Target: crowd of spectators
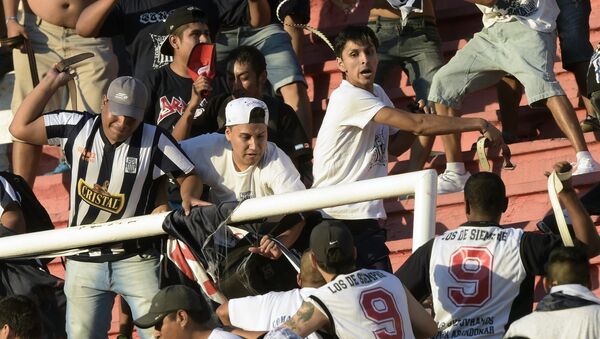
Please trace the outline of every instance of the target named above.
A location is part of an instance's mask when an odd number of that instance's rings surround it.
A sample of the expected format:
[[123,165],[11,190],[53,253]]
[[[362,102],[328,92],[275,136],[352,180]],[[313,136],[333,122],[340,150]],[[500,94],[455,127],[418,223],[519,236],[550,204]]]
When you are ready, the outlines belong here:
[[[599,87],[600,76],[589,40],[590,0],[468,0],[482,11],[484,28],[445,63],[433,0],[374,0],[366,23],[345,27],[335,37],[332,48],[343,81],[329,96],[322,124],[315,125],[301,64],[304,38],[301,27],[310,21],[310,0],[152,0],[144,1],[100,0],[92,1],[2,0],[7,38],[24,38],[11,46],[16,80],[11,103],[12,173],[0,172],[0,238],[54,228],[50,218],[32,192],[44,144],[61,147],[69,174],[69,227],[110,222],[131,217],[176,210],[164,222],[187,250],[175,264],[181,274],[176,278],[165,268],[173,254],[172,239],[150,237],[83,248],[66,258],[64,281],[49,274],[46,261],[28,259],[0,262],[0,338],[107,338],[115,297],[120,298],[120,338],[131,338],[134,323],[139,338],[355,338],[382,337],[405,338],[549,337],[598,336],[600,300],[589,290],[589,259],[600,253],[600,236],[572,187],[571,176],[600,171],[586,144],[583,131],[600,130],[590,81]],[[223,227],[234,207],[244,200],[383,177],[388,174],[388,155],[399,156],[410,149],[409,172],[424,168],[437,135],[443,140],[447,163],[437,182],[438,194],[464,191],[466,222],[435,237],[415,251],[394,274],[390,260],[386,232],[379,222],[387,218],[382,199],[326,208],[312,214],[297,214]],[[479,132],[493,148],[517,141],[514,120],[523,88],[530,106],[545,105],[577,153],[574,165],[557,159],[554,168],[564,186],[558,197],[569,215],[576,246],[566,249],[559,234],[541,234],[499,225],[509,203],[503,181],[496,173],[469,173],[465,168],[460,139],[461,132]],[[464,95],[497,84],[503,131],[482,118],[458,117]],[[579,125],[574,109],[553,72],[557,36],[560,40],[563,67],[573,73],[588,117]],[[385,79],[398,65],[407,75],[416,97],[406,109],[396,108],[386,93]],[[289,280],[290,276],[254,259],[293,261],[301,253],[296,289],[281,291],[269,279]],[[545,275],[546,296],[532,314],[534,276]],[[94,55],[64,68],[57,63],[88,51]],[[359,0],[330,0],[350,14]],[[576,322],[560,324],[563,313],[576,314]],[[234,272],[225,287],[218,270]],[[215,255],[217,244],[232,249],[222,257]],[[204,63],[199,70],[190,66],[196,57]]]

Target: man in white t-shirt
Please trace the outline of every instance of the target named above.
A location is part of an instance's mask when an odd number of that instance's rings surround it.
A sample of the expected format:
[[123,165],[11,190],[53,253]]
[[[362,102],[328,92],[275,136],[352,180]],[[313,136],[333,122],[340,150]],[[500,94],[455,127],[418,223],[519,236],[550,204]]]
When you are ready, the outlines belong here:
[[183,285],[173,285],[160,290],[154,297],[148,313],[134,321],[135,325],[141,328],[147,328],[154,327],[155,331],[154,336],[163,339],[189,339],[194,338],[217,339],[235,339],[240,337],[217,327],[211,326],[211,320],[212,312],[206,300],[192,289]]
[[[301,259],[300,273],[298,275],[298,284],[300,288],[282,292],[272,292],[262,295],[232,299],[220,306],[216,312],[224,326],[232,326],[250,331],[258,331],[271,330],[276,328],[291,318],[300,307],[303,301],[319,287],[323,286],[325,282],[323,278],[317,270],[312,266],[310,253],[307,249],[304,253]],[[313,339],[321,338],[318,334],[312,334],[307,337]]]
[[312,293],[292,318],[282,325],[303,337],[319,329],[325,328],[330,333],[341,339],[352,338],[400,338],[431,337],[437,333],[437,327],[431,316],[427,312],[404,287],[400,280],[393,275],[382,270],[357,269],[355,263],[356,254],[353,237],[349,230],[341,221],[325,220],[314,228],[310,237],[311,262],[314,268],[319,271],[327,283]]
[[[323,187],[387,176],[388,152],[399,155],[410,147],[416,135],[434,135],[472,131],[479,131],[497,145],[502,143],[501,133],[486,121],[478,118],[454,118],[412,113],[394,108],[393,104],[380,86],[373,83],[378,63],[377,54],[378,41],[373,31],[365,26],[349,26],[342,31],[335,40],[335,49],[338,67],[343,72],[344,80],[331,95],[324,119],[318,134],[314,154],[314,187]],[[387,218],[382,200],[370,201],[322,209],[325,218],[344,220],[354,236],[358,251],[357,266],[391,270],[387,249],[385,245],[385,234],[379,227],[378,220]]]
[[512,323],[504,338],[524,338],[535,339],[552,338],[556,339],[583,338],[600,338],[600,300],[590,289],[590,280],[589,261],[585,252],[576,247],[559,247],[550,254],[546,269],[547,273],[544,279],[544,289],[549,293],[538,304],[534,312]]
[[[226,123],[225,135],[216,133],[201,135],[181,142],[181,147],[192,161],[201,180],[210,187],[209,200],[216,204],[229,201],[242,201],[251,198],[287,193],[305,189],[298,172],[288,156],[273,143],[267,141],[268,108],[264,102],[258,99],[246,97],[231,100],[225,108]],[[277,237],[287,248],[293,244],[301,232],[304,222],[302,221]],[[272,241],[265,237],[261,242],[260,253],[269,256],[278,257],[281,253]]]
[[[530,106],[544,105],[548,107],[561,130],[569,140],[576,152],[577,163],[573,176],[600,170],[600,166],[594,161],[588,149],[574,110],[554,74],[554,60],[556,53],[556,19],[560,11],[555,0],[531,0],[525,1],[503,0],[465,0],[476,4],[483,14],[484,28],[479,32],[445,65],[435,74],[429,95],[429,101],[436,103],[436,113],[443,116],[457,116],[465,95],[496,84],[507,74],[511,74],[523,84]],[[438,177],[438,194],[462,191],[470,174],[465,169],[460,146],[460,135],[442,135],[446,153],[447,163],[445,172]]]

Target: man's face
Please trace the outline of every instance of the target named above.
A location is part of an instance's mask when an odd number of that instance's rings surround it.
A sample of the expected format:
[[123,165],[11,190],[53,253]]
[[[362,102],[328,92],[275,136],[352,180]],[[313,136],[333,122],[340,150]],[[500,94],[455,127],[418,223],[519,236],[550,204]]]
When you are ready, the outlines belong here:
[[181,39],[178,35],[173,37],[175,46],[174,51],[175,55],[180,55],[186,60],[188,59],[191,52],[194,47],[199,43],[211,43],[210,31],[206,23],[201,23],[197,22],[195,23],[190,23],[186,29],[182,32]]
[[228,72],[228,84],[231,89],[232,96],[235,98],[246,97],[251,97],[259,99],[262,99],[262,89],[266,80],[266,71],[259,75],[254,71],[249,63],[241,63],[236,61]]
[[132,135],[141,123],[141,121],[127,116],[116,115],[109,111],[108,101],[105,95],[103,102],[101,116],[103,132],[112,144],[124,141]]
[[180,325],[177,321],[176,313],[172,313],[164,317],[162,323],[156,325],[153,336],[158,339],[173,339],[182,338],[183,331]]
[[373,84],[378,63],[378,59],[375,47],[371,44],[364,44],[352,41],[348,41],[344,47],[341,57],[337,57],[338,68],[345,74],[346,80],[355,86],[369,91],[373,91]]
[[262,159],[267,147],[267,125],[262,123],[251,123],[249,124],[243,124],[232,126],[226,128],[226,137],[232,146],[233,160],[237,171],[244,171],[249,167],[256,164]]

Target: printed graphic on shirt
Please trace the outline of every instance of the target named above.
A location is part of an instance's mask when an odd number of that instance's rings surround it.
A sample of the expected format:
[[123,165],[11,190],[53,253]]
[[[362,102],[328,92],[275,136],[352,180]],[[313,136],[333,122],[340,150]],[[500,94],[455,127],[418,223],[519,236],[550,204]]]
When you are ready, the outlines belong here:
[[85,149],[84,147],[78,147],[77,150],[81,155],[81,160],[82,160],[89,163],[95,163],[96,161],[96,153],[90,151]]
[[96,184],[90,185],[80,178],[77,187],[77,193],[81,198],[84,201],[90,205],[111,213],[116,214],[120,213],[125,203],[125,194],[112,194],[108,192],[109,182],[105,181],[103,185]]
[[128,173],[133,174],[137,173],[138,159],[136,158],[130,157],[126,157],[125,169],[125,173]]
[[173,97],[169,100],[168,96],[162,96],[159,100],[160,110],[159,115],[157,120],[157,124],[159,124],[166,118],[171,115],[176,113],[182,115],[184,111],[187,104],[181,97]]
[[153,69],[157,69],[168,64],[173,61],[173,57],[165,55],[160,52],[161,47],[164,41],[167,39],[168,35],[164,35],[154,34],[150,33],[150,37],[153,43],[154,51],[153,63],[152,65]]
[[387,159],[385,155],[386,150],[386,144],[384,135],[383,128],[380,128],[378,132],[375,136],[373,147],[371,160],[368,168],[372,168],[376,166],[387,166]]
[[531,16],[533,14],[537,11],[536,2],[535,0],[499,0],[496,4],[497,11],[504,15],[511,15],[525,17]]

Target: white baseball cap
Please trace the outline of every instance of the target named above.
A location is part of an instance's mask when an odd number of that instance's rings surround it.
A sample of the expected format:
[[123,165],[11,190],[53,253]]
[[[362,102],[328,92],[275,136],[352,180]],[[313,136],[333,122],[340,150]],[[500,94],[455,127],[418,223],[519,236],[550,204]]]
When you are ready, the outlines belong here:
[[265,103],[259,99],[247,97],[243,97],[232,100],[228,103],[225,110],[226,119],[225,126],[229,126],[252,123],[261,123],[268,124],[269,115],[268,114],[268,109]]

